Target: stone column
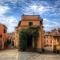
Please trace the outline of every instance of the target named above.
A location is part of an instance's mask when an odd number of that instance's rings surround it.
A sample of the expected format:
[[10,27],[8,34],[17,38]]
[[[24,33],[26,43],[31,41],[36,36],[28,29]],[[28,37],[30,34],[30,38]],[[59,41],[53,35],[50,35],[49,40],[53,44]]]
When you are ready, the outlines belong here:
[[37,48],[38,52],[42,52],[43,46],[43,38],[42,34],[43,34],[41,30],[39,32],[39,36],[37,44]]

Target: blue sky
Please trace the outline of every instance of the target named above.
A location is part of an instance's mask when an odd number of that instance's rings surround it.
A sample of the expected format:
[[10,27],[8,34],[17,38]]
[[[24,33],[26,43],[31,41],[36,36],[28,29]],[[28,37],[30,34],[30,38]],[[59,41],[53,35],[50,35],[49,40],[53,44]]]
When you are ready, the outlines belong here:
[[52,29],[57,28],[59,28],[60,26],[60,0],[0,0],[0,23],[5,24],[7,26],[8,30],[6,31],[11,32],[12,32],[16,29],[15,28],[20,20],[21,20],[21,16],[24,14],[25,15],[40,15],[43,19],[43,21],[44,25],[43,23],[44,29],[44,30],[49,31]]

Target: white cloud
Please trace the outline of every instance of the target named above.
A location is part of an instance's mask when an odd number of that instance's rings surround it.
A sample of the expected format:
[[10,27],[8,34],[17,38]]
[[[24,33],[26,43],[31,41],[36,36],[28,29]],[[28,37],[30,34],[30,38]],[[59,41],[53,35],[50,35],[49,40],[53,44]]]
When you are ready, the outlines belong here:
[[4,6],[0,5],[0,16],[1,16],[8,12],[10,9],[8,6]]
[[12,3],[17,3],[18,0],[7,0]]
[[17,27],[17,21],[15,17],[11,16],[5,16],[5,14],[11,10],[8,6],[4,6],[0,5],[0,23],[5,24],[7,26],[8,30],[6,31],[11,32],[13,32],[15,27],[16,25]]
[[15,28],[16,27],[18,22],[17,22],[16,18],[15,18],[11,16],[7,17],[8,16],[4,16],[0,18],[0,23],[1,23],[6,25],[8,29],[7,31],[9,32],[13,32]]
[[[26,6],[21,6],[24,4],[21,5],[20,9],[22,10],[23,14],[30,15],[41,15],[42,14],[43,15],[48,13],[49,16],[54,16],[52,17],[56,16],[59,16],[60,15],[59,11],[60,13],[60,8],[56,8],[59,7],[60,3],[60,0],[53,1],[55,2],[54,6],[53,3],[50,7],[49,3],[45,2],[46,1],[41,1],[41,2],[38,0],[36,4],[36,2],[33,2],[30,4],[23,0],[0,0],[0,3],[1,3],[5,4],[3,3],[8,2],[10,2],[14,4],[15,6],[16,4],[14,3],[19,2],[17,3],[21,2],[22,4],[22,1],[25,5]],[[3,6],[0,4],[0,24],[1,23],[5,24],[8,28],[9,33],[10,32],[14,30],[14,28],[17,24],[16,18],[12,16],[5,16],[5,12],[6,13],[10,12],[8,11],[12,9],[9,7],[8,8],[8,4],[8,3],[4,5],[6,6]],[[45,18],[43,22],[44,24],[44,29],[46,30],[50,30],[56,27],[59,27],[60,26],[59,23],[52,20],[52,21],[46,18],[46,20]],[[48,17],[48,16],[47,15],[47,17]]]
[[49,10],[47,7],[40,5],[32,4],[34,5],[31,5],[27,7],[26,6],[23,10],[23,13],[29,15],[27,14],[34,15],[32,14],[36,15],[34,14],[39,15],[43,13],[44,13]]
[[45,31],[49,31],[55,28],[58,28],[59,27],[59,23],[54,21],[49,20],[45,18],[44,20],[43,18],[43,23],[44,29]]
[[56,0],[54,6],[55,7],[56,7],[60,6],[60,0]]
[[4,4],[6,2],[10,2],[15,4],[15,2],[16,4],[18,0],[0,0],[0,4]]

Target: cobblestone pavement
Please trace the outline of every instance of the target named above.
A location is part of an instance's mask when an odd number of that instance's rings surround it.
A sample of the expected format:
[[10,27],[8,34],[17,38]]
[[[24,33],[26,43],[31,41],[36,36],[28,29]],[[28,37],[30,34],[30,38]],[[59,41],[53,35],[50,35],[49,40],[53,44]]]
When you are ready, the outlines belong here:
[[12,49],[14,50],[6,50],[0,51],[0,60],[18,60],[18,50],[16,49]]
[[8,50],[0,51],[0,60],[60,60],[60,55],[58,54],[42,54],[38,53],[26,52],[18,52],[18,50],[17,49],[13,50],[15,49],[11,50]]
[[26,52],[20,52],[19,55],[19,59],[22,60],[60,60],[60,55],[58,54],[42,54],[38,53]]

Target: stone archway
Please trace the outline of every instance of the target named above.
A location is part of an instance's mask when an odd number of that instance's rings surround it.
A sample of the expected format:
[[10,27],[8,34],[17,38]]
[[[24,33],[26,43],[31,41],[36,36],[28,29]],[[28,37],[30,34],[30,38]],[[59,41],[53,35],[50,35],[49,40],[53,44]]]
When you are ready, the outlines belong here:
[[34,28],[31,28],[27,29],[22,29],[20,32],[20,44],[19,42],[20,46],[19,44],[20,50],[27,51],[25,50],[29,51],[33,51],[32,50],[37,48],[37,43],[39,35],[39,33],[38,29]]

